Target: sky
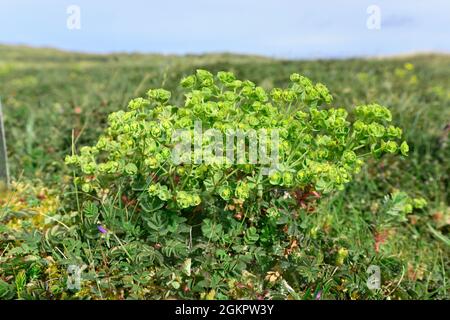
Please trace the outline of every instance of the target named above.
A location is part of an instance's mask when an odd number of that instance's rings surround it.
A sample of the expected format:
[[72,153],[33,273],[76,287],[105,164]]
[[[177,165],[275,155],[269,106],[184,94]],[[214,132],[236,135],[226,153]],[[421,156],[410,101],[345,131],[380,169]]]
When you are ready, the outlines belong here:
[[[231,52],[289,58],[332,58],[387,55],[433,51],[450,53],[450,0],[343,0],[337,1],[327,0],[169,0],[159,1],[131,0],[123,1],[99,0],[0,0],[0,43],[52,47],[68,50],[99,53],[120,52],[145,52],[171,54],[196,54],[212,52]],[[68,11],[69,6],[76,6],[80,11]]]

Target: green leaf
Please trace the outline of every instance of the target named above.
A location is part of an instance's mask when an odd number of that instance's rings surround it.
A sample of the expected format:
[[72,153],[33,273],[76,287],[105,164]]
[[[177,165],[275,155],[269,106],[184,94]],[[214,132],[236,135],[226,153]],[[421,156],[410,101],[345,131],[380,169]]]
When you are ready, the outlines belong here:
[[244,241],[248,244],[255,244],[259,238],[258,232],[256,228],[255,227],[251,227],[247,229],[244,237]]
[[9,300],[14,298],[15,294],[15,289],[14,285],[8,283],[0,279],[0,299],[3,300]]
[[209,219],[205,219],[202,224],[201,229],[204,236],[208,239],[212,241],[216,241],[218,240],[222,237],[223,233],[222,229],[223,229],[221,224],[218,224]]

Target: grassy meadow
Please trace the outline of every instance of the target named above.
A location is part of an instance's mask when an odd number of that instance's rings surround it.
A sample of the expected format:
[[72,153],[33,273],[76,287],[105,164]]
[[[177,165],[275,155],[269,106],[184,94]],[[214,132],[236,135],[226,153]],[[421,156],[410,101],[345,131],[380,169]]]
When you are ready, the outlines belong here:
[[[346,108],[351,115],[355,106],[375,102],[391,108],[395,125],[403,129],[404,138],[410,146],[409,157],[384,156],[379,160],[371,160],[346,188],[321,201],[315,212],[302,217],[304,236],[299,246],[301,257],[295,276],[285,275],[289,286],[267,277],[268,286],[225,296],[223,289],[209,287],[194,298],[258,298],[263,290],[267,299],[359,299],[450,299],[450,193],[449,189],[450,163],[450,55],[421,55],[386,58],[300,61],[228,54],[215,54],[184,56],[129,54],[94,55],[24,47],[0,46],[0,95],[3,108],[12,183],[10,188],[0,192],[0,299],[136,299],[189,298],[193,296],[166,294],[164,288],[155,289],[151,281],[151,261],[137,259],[132,253],[126,269],[122,265],[125,260],[117,257],[117,249],[124,246],[131,252],[134,244],[127,235],[100,241],[98,235],[82,238],[72,234],[78,227],[80,213],[76,208],[77,194],[73,192],[73,173],[64,163],[64,157],[82,146],[94,143],[106,126],[108,113],[126,108],[130,99],[142,96],[151,88],[163,88],[172,91],[173,104],[182,102],[183,97],[177,86],[180,79],[200,68],[216,72],[222,70],[233,71],[239,78],[249,79],[266,89],[287,84],[291,73],[297,72],[327,86],[334,98],[332,105]],[[75,291],[66,289],[67,268],[73,261],[87,265],[81,290]],[[381,287],[373,291],[366,286],[369,265],[379,266],[381,273]]]

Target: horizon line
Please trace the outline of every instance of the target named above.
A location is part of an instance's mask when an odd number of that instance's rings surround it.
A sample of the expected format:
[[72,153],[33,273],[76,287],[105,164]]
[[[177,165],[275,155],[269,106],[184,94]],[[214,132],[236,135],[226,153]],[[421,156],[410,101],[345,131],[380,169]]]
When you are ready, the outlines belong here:
[[337,54],[326,56],[321,55],[313,56],[303,56],[291,57],[284,55],[271,55],[255,53],[231,51],[218,51],[190,52],[183,53],[165,52],[130,50],[115,50],[102,52],[79,49],[69,49],[51,45],[33,45],[22,43],[0,42],[0,46],[39,50],[53,50],[61,53],[99,56],[118,55],[138,55],[143,56],[148,55],[172,57],[186,57],[212,55],[230,55],[248,57],[257,57],[262,59],[283,60],[341,60],[364,59],[379,59],[400,58],[418,56],[437,55],[450,56],[450,51],[432,50],[419,50],[407,51],[390,54],[385,54],[363,55],[354,54],[347,55],[341,54]]

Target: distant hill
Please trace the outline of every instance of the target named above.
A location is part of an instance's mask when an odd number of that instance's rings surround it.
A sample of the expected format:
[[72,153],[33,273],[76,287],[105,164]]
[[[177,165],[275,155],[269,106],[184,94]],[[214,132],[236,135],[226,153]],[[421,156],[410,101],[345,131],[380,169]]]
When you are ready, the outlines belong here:
[[[22,62],[31,61],[35,62],[40,61],[56,62],[69,61],[83,61],[106,62],[128,61],[148,63],[153,62],[163,61],[198,60],[216,62],[222,60],[234,63],[243,62],[267,62],[276,60],[281,61],[296,61],[304,59],[285,59],[268,57],[257,55],[250,55],[230,53],[226,52],[222,53],[190,54],[182,55],[150,53],[123,53],[119,52],[115,53],[89,53],[73,51],[69,51],[48,47],[35,47],[23,45],[10,45],[0,44],[0,62],[13,61],[20,61]],[[351,57],[344,59],[305,59],[309,61],[320,60],[356,60],[401,59],[407,59],[450,58],[450,53],[417,52],[407,53],[394,55],[361,57]]]

